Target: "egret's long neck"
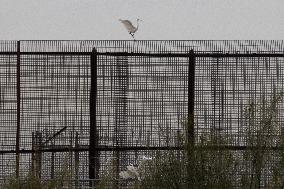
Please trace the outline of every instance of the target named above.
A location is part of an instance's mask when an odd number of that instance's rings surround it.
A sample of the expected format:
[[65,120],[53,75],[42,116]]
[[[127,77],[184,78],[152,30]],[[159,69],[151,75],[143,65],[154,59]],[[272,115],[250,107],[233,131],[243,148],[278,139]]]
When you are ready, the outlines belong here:
[[136,27],[138,31],[139,24],[139,20],[137,20],[137,27]]

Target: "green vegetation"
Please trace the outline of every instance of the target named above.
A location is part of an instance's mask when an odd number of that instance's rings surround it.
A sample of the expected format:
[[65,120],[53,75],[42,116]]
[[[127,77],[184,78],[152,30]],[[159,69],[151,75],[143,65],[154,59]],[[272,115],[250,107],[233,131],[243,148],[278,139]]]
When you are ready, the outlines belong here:
[[55,179],[53,179],[49,181],[44,182],[39,179],[39,178],[30,174],[25,178],[23,179],[17,179],[16,177],[12,177],[6,180],[5,184],[0,188],[7,189],[62,189],[66,184],[66,179],[64,173],[61,174],[63,175],[61,175]]
[[72,178],[72,171],[68,169],[67,162],[66,158],[64,161],[64,167],[61,171],[57,173],[54,179],[51,179],[47,181],[44,181],[39,178],[34,171],[30,170],[27,176],[22,179],[20,179],[15,176],[10,177],[6,179],[4,185],[0,187],[2,188],[0,189],[53,189],[72,188],[72,183],[70,182]]
[[[182,151],[171,151],[157,152],[155,156],[145,160],[138,167],[128,166],[126,171],[118,173],[116,160],[112,160],[111,164],[107,170],[100,177],[100,181],[97,188],[101,189],[108,188],[115,188],[119,186],[138,189],[185,189],[189,188],[194,189],[220,189],[242,188],[246,189],[269,188],[273,189],[284,188],[284,130],[278,119],[279,110],[279,106],[282,101],[283,93],[274,96],[268,101],[263,99],[261,103],[251,102],[245,108],[242,113],[243,117],[242,120],[245,136],[243,140],[243,149],[235,149],[233,146],[233,138],[229,138],[226,134],[221,134],[214,131],[210,133],[199,136],[195,145],[187,134],[183,134]],[[8,179],[4,188],[9,189],[53,189],[62,188],[66,175],[64,170],[61,177],[45,183],[30,175],[25,180],[19,180],[14,178]],[[185,132],[192,127],[190,120],[186,125]],[[119,176],[124,178],[118,179]]]
[[[193,144],[191,139],[184,135],[183,145],[184,149],[182,152],[173,151],[169,152],[158,152],[146,165],[144,171],[138,170],[142,179],[140,180],[134,178],[126,179],[122,179],[121,183],[126,181],[128,188],[145,189],[151,188],[164,189],[173,189],[177,188],[182,189],[190,188],[195,189],[203,189],[207,188],[216,189],[223,188],[221,189],[242,188],[247,189],[268,188],[275,189],[284,188],[284,130],[278,120],[279,106],[282,101],[283,93],[281,93],[272,97],[269,101],[262,99],[261,103],[250,102],[245,108],[242,113],[243,117],[243,126],[245,135],[244,140],[243,149],[234,149],[233,145],[233,138],[229,138],[226,134],[214,133],[214,131],[206,135],[199,136],[198,143]],[[189,121],[186,125],[185,134],[192,126]],[[102,178],[111,178],[106,175]],[[102,182],[100,187],[104,188]]]

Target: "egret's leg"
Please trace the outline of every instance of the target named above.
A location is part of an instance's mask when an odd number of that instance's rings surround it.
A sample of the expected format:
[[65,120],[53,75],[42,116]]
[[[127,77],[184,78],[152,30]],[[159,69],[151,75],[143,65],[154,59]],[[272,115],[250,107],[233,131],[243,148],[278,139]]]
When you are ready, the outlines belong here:
[[132,37],[135,41],[134,34],[133,33],[129,33]]

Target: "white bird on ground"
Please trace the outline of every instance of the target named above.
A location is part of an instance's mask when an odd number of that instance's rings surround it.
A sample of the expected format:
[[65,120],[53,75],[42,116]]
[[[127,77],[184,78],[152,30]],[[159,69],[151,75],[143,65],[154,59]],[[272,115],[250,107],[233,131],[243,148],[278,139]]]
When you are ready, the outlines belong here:
[[129,20],[125,20],[119,19],[119,20],[125,27],[129,33],[133,38],[135,41],[134,35],[135,33],[138,29],[139,25],[139,21],[143,21],[139,19],[137,19],[137,25],[136,27],[134,26],[133,25]]
[[152,157],[147,157],[143,155],[142,157],[142,161],[145,161],[152,160]]
[[127,165],[127,170],[125,171],[121,171],[119,174],[120,177],[124,179],[133,179],[137,178],[140,182],[141,180],[140,175],[139,175],[137,167],[132,166],[134,165],[129,165],[128,167]]

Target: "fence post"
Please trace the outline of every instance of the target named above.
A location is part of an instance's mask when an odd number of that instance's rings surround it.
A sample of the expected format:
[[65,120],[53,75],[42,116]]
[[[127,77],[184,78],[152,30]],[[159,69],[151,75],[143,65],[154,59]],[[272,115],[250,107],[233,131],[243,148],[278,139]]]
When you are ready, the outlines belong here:
[[[53,150],[51,153],[51,179],[54,179],[55,174],[54,170],[55,172],[55,153]],[[54,149],[55,147],[54,141],[52,139],[51,144],[51,148]]]
[[33,149],[32,156],[32,173],[35,177],[40,179],[41,177],[42,158],[42,151],[41,153],[42,147],[42,133],[40,131],[36,131],[35,134],[33,131],[32,136],[32,151]]
[[188,140],[187,138],[189,145],[193,146],[195,141],[194,132],[194,102],[195,84],[195,58],[196,60],[195,54],[193,50],[190,50],[189,54],[189,58],[188,75],[188,129],[187,127],[188,134],[187,132]]
[[19,168],[20,160],[20,112],[21,104],[20,99],[21,101],[20,94],[21,96],[20,87],[20,41],[17,41],[17,58],[16,79],[17,85],[16,83],[17,93],[17,120],[16,137],[16,175],[17,179],[19,176],[19,172],[20,166]]
[[97,52],[95,48],[93,48],[90,59],[91,75],[91,79],[90,98],[90,102],[89,100],[90,105],[89,109],[90,113],[90,128],[89,149],[89,171],[90,187],[94,187],[95,186],[98,179],[99,173],[99,168],[100,164],[99,159],[99,152],[97,148],[98,146],[98,137],[96,123],[96,109],[97,89]]
[[[186,127],[187,135],[186,141],[187,143],[186,150],[187,162],[188,160],[187,167],[187,173],[189,178],[191,178],[194,176],[192,171],[196,162],[195,163],[194,152],[195,152],[194,145],[195,140],[194,133],[194,99],[195,79],[195,55],[193,50],[190,50],[188,58],[189,58],[188,67],[188,107],[187,128]],[[190,188],[191,182],[188,182],[188,188]]]
[[78,152],[79,146],[79,136],[78,132],[76,132],[75,139],[75,161],[74,159],[75,163],[75,189],[78,189],[79,187],[79,180],[78,182],[79,176],[78,177],[79,173],[78,175],[79,169],[79,150]]

